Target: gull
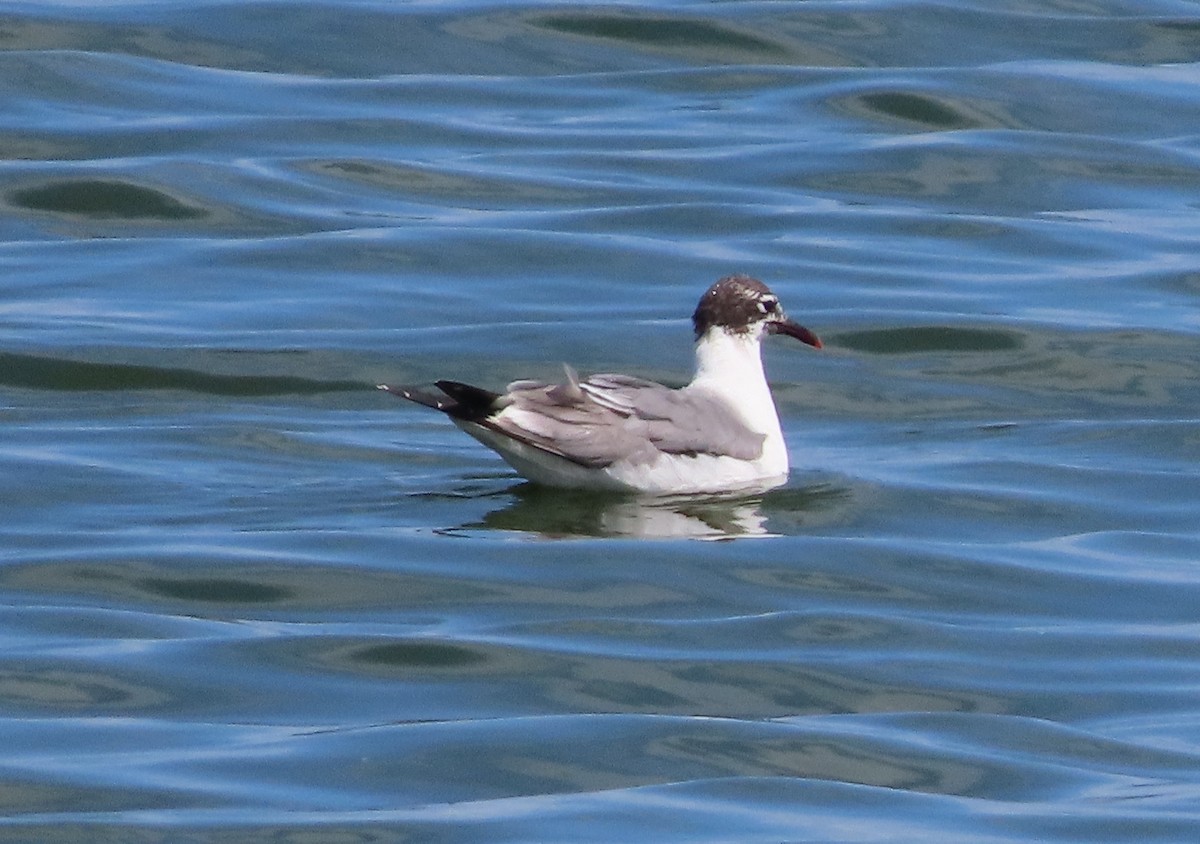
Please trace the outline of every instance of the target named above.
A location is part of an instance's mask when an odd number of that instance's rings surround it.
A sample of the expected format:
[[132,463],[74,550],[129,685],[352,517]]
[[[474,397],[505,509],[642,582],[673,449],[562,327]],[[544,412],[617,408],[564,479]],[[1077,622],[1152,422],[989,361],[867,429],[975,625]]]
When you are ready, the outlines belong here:
[[678,389],[624,374],[595,374],[583,380],[567,365],[564,383],[523,380],[510,383],[503,394],[448,379],[434,382],[440,395],[417,388],[379,384],[381,390],[444,413],[461,429],[494,451],[527,480],[552,487],[620,491],[659,495],[754,493],[786,483],[790,461],[774,401],[762,365],[760,343],[767,334],[784,334],[820,350],[822,344],[816,333],[788,319],[777,297],[764,283],[745,275],[731,275],[718,280],[702,295],[692,317],[695,334],[695,374],[688,384]]

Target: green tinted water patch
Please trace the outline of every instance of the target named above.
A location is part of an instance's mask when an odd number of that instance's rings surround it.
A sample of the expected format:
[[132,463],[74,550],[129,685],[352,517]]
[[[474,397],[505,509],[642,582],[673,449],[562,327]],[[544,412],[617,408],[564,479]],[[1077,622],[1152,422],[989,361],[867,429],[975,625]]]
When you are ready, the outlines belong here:
[[316,394],[371,389],[370,385],[352,381],[310,379],[296,376],[250,375],[230,375],[209,373],[183,368],[168,368],[129,364],[90,362],[50,357],[0,352],[0,385],[33,389],[78,391],[161,390],[180,390],[215,395],[238,396],[266,396],[292,394]]
[[30,210],[49,212],[99,219],[127,219],[173,221],[195,219],[208,216],[208,211],[184,203],[159,190],[117,180],[83,179],[57,182],[14,190],[9,195],[9,200],[13,205]]
[[437,198],[457,202],[465,200],[472,202],[566,202],[578,198],[577,192],[509,175],[478,176],[474,174],[433,167],[359,160],[330,160],[302,164],[303,169],[373,188],[400,192],[406,195]]
[[946,131],[1011,127],[1017,123],[1012,117],[1001,112],[992,103],[942,95],[935,96],[925,92],[895,90],[864,93],[838,99],[831,103],[833,107],[868,119],[900,125],[922,131]]
[[218,603],[274,603],[294,598],[293,592],[286,588],[243,579],[221,578],[144,578],[136,584],[151,595],[191,602]]
[[534,18],[531,23],[542,28],[566,34],[623,43],[646,49],[678,51],[699,51],[710,54],[719,51],[738,55],[745,59],[756,56],[759,60],[784,59],[790,52],[780,44],[749,32],[710,20],[701,20],[643,16],[635,14],[551,14]]
[[482,653],[463,646],[434,642],[408,641],[365,646],[354,652],[353,659],[365,665],[394,669],[413,668],[417,669],[460,668],[485,662],[486,658]]
[[953,351],[958,352],[987,352],[1015,350],[1022,346],[1021,338],[1014,332],[945,326],[920,327],[868,330],[839,334],[836,339],[838,345],[858,351],[879,354],[904,354]]

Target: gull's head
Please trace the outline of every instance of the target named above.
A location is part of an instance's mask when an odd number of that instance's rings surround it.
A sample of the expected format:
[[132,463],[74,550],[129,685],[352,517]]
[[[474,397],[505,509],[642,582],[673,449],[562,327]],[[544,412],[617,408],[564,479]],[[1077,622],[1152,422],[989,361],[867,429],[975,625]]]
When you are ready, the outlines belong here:
[[815,333],[788,319],[776,295],[764,283],[745,275],[731,275],[717,281],[702,296],[693,315],[693,325],[698,340],[715,328],[734,336],[745,336],[757,341],[765,334],[785,334],[818,349],[823,345]]

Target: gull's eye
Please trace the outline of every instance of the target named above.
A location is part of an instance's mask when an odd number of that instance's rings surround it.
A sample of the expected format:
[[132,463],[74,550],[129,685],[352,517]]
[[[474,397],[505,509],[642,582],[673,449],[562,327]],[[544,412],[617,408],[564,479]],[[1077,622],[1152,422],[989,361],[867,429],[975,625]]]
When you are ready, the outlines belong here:
[[764,298],[758,302],[759,309],[765,314],[770,314],[775,313],[778,307],[778,300],[771,298]]

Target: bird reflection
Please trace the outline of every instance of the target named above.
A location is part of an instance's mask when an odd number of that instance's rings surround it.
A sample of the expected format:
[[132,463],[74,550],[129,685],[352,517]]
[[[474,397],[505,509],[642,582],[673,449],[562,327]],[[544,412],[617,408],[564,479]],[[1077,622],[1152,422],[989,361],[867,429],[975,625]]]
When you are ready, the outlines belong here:
[[559,490],[526,483],[504,490],[505,497],[511,496],[510,504],[487,513],[480,522],[461,526],[465,529],[485,529],[536,534],[544,538],[609,537],[720,540],[776,536],[810,517],[812,522],[827,520],[817,516],[848,496],[846,490],[827,485],[779,490],[750,496],[700,497],[645,497],[596,492]]

